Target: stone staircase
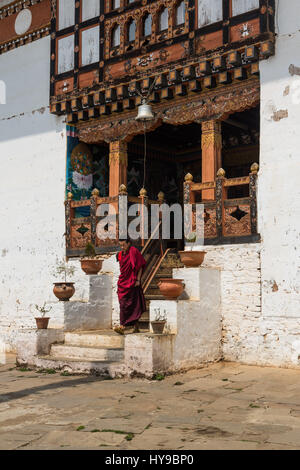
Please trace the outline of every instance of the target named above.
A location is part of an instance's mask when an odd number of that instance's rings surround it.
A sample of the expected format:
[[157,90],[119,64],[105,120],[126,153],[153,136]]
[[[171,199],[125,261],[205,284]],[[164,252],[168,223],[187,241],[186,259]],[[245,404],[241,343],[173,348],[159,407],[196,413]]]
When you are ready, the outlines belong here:
[[100,375],[116,376],[122,369],[124,357],[124,337],[116,333],[112,330],[98,330],[94,331],[66,332],[63,343],[52,344],[48,355],[39,355],[36,366],[46,369],[54,369],[72,373],[89,373],[93,372]]
[[159,279],[164,278],[172,278],[173,269],[178,268],[182,268],[183,264],[181,262],[180,257],[177,252],[170,251],[163,260],[156,274],[152,280],[150,284],[145,293],[146,307],[146,311],[142,315],[139,321],[140,330],[144,332],[149,331],[150,327],[149,322],[149,306],[151,300],[164,300],[164,297],[160,293],[158,285]]

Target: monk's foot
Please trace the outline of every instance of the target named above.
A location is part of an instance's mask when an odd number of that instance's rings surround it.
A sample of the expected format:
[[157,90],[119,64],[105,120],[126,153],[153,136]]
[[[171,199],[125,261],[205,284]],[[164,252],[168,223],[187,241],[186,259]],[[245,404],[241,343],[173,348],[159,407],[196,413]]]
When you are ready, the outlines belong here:
[[124,335],[125,329],[125,327],[121,325],[119,326],[114,327],[114,331],[119,334],[122,335]]
[[126,328],[125,326],[124,333],[125,335],[130,334],[132,334],[134,330],[133,326],[127,326]]

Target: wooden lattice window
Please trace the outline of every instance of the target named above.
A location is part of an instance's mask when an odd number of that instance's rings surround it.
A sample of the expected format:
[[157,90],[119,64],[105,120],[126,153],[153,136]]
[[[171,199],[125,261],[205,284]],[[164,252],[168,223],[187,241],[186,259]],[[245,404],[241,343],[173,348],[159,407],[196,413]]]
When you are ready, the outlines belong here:
[[223,0],[198,0],[198,28],[200,28],[210,24],[215,23],[223,19]]
[[114,10],[120,8],[120,0],[112,0],[112,10]]
[[232,0],[232,15],[234,16],[245,13],[252,10],[260,8],[259,7],[259,0]]
[[177,26],[181,25],[185,23],[185,4],[184,0],[183,0],[177,5],[176,10],[175,21]]
[[114,47],[118,47],[120,44],[120,27],[119,25],[115,25],[112,29],[111,38],[111,46]]
[[158,27],[160,32],[164,31],[168,29],[168,20],[169,16],[168,13],[168,9],[165,7],[160,11],[159,16]]
[[131,19],[128,24],[127,27],[127,40],[128,42],[132,42],[135,41],[136,31],[136,24],[134,20],[132,19]]
[[58,5],[58,30],[62,30],[69,27],[74,25],[75,23],[75,4],[74,0],[59,0]]
[[99,62],[100,45],[99,38],[99,26],[89,28],[82,30],[81,35],[81,66],[84,66]]
[[152,15],[148,13],[144,16],[143,21],[143,36],[146,37],[151,35],[152,31]]
[[100,4],[99,0],[82,0],[81,5],[81,21],[83,22],[100,16]]

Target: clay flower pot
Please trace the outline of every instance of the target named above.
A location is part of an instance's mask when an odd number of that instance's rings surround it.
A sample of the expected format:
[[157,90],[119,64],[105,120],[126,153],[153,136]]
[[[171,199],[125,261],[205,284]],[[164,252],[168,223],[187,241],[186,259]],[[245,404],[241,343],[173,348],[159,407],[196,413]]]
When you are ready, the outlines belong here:
[[184,285],[183,280],[173,279],[168,278],[166,279],[160,279],[158,286],[161,293],[166,299],[171,300],[175,300],[182,294],[184,289]]
[[153,331],[154,334],[163,334],[164,326],[165,328],[166,321],[152,321],[151,324]]
[[58,283],[54,283],[54,287],[53,291],[55,296],[60,300],[58,301],[69,301],[69,299],[73,296],[75,292],[74,283],[70,282],[56,282]]
[[37,317],[36,319],[35,317],[37,328],[38,329],[46,329],[48,328],[48,324],[50,319],[49,317]]
[[201,266],[204,260],[206,253],[205,251],[181,251],[179,252],[181,260],[181,261],[185,266],[186,267],[197,267]]
[[88,275],[97,275],[101,269],[102,268],[103,260],[101,259],[81,259],[81,267],[84,272]]

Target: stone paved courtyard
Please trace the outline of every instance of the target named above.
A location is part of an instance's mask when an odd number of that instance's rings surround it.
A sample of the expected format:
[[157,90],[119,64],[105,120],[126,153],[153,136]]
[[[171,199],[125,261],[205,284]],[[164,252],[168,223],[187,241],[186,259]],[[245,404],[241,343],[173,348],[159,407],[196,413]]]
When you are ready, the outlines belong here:
[[220,363],[198,370],[167,377],[162,380],[125,379],[105,380],[96,377],[78,376],[66,376],[50,371],[31,371],[15,368],[15,357],[9,354],[6,365],[0,365],[0,449],[125,449],[129,450],[146,449],[175,449],[179,450],[210,449],[263,449],[300,449],[300,371],[239,365],[234,363]]

